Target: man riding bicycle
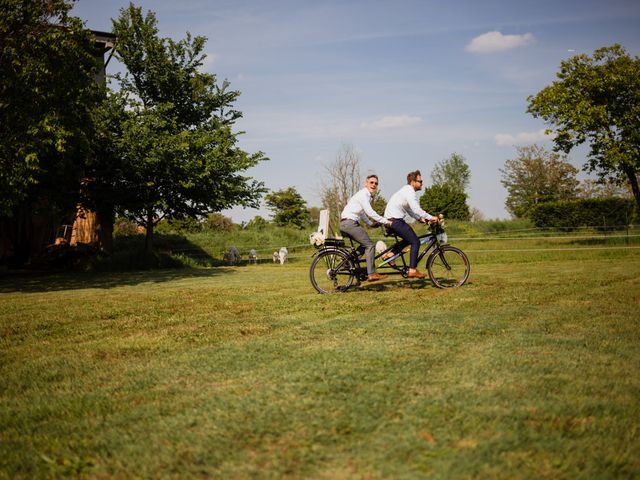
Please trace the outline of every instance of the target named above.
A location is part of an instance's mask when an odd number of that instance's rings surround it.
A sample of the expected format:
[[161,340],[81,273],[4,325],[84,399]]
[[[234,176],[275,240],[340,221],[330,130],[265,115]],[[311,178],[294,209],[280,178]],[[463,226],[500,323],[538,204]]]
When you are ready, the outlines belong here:
[[422,189],[423,182],[420,171],[416,170],[407,175],[407,184],[391,196],[384,213],[385,217],[391,220],[390,230],[404,240],[397,245],[389,256],[400,253],[405,246],[411,245],[408,277],[422,279],[427,276],[417,270],[417,265],[420,245],[420,241],[417,235],[411,226],[405,222],[404,217],[408,215],[425,224],[427,220],[431,223],[438,221],[438,217],[432,215],[421,209],[418,202],[416,193]]
[[343,235],[351,238],[362,245],[358,248],[360,254],[364,250],[368,275],[367,280],[371,282],[386,278],[386,276],[377,273],[375,267],[375,247],[366,230],[360,224],[360,220],[364,221],[367,225],[374,226],[376,222],[378,223],[391,225],[391,222],[374,211],[371,205],[372,195],[376,192],[379,181],[377,175],[373,174],[366,177],[365,182],[365,187],[351,197],[341,213],[340,230]]

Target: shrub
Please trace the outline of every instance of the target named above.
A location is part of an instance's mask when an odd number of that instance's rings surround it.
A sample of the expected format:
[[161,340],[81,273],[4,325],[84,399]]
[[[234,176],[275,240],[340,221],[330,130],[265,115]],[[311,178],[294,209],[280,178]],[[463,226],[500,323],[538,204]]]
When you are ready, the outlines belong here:
[[469,208],[467,204],[467,195],[462,191],[454,189],[446,184],[437,184],[426,189],[420,200],[420,206],[426,211],[434,215],[439,214],[443,214],[446,218],[462,220],[468,220],[470,216]]
[[234,230],[235,226],[232,221],[232,219],[220,213],[212,213],[208,215],[208,216],[205,224],[206,228],[211,230],[225,232],[230,232]]
[[611,229],[628,227],[634,216],[635,205],[633,199],[611,197],[607,198],[581,199],[550,202],[536,205],[531,211],[531,219],[536,227],[543,228],[557,228],[570,231],[579,227],[592,226],[601,229]]
[[118,217],[114,223],[114,237],[136,235],[140,233],[138,225],[134,222],[127,219],[123,217]]

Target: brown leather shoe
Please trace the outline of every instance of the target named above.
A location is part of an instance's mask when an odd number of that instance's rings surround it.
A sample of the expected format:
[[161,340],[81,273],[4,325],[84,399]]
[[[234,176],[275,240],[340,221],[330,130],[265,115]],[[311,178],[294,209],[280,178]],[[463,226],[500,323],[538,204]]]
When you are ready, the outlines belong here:
[[417,270],[408,272],[408,278],[413,278],[422,279],[426,278],[426,275],[422,273]]
[[371,282],[381,280],[386,278],[386,275],[381,275],[376,272],[368,276],[367,281]]

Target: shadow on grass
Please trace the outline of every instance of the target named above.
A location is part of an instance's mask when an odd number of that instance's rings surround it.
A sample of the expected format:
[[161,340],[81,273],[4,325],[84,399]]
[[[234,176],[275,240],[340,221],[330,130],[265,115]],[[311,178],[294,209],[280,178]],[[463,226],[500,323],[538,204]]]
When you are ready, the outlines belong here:
[[12,293],[16,292],[35,293],[94,288],[107,289],[123,286],[134,286],[146,283],[159,283],[188,278],[209,277],[235,273],[232,269],[222,267],[206,269],[192,269],[188,268],[165,270],[152,270],[132,272],[113,272],[101,273],[69,272],[56,273],[24,271],[16,272],[6,272],[0,276],[0,293]]
[[[378,292],[389,291],[400,289],[405,289],[418,290],[427,289],[441,290],[428,279],[424,279],[422,280],[398,278],[398,279],[391,278],[381,282],[369,283],[365,282],[358,286],[348,290],[353,292],[362,291]],[[466,286],[473,285],[472,281],[469,280],[461,287],[456,288],[463,288]]]

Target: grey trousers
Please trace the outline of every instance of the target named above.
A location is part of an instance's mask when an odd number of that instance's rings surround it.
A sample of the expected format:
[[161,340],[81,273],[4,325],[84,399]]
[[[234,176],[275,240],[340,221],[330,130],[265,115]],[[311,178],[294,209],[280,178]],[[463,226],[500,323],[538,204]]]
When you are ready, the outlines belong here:
[[375,246],[373,242],[369,237],[367,231],[355,221],[348,219],[343,219],[340,223],[340,230],[343,235],[351,238],[362,245],[365,249],[365,256],[368,276],[375,273]]

